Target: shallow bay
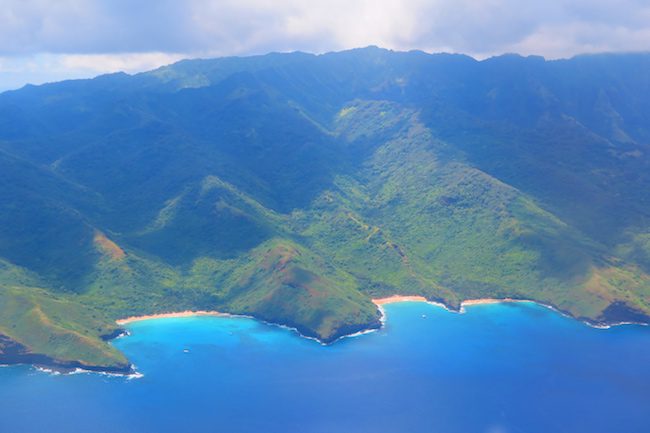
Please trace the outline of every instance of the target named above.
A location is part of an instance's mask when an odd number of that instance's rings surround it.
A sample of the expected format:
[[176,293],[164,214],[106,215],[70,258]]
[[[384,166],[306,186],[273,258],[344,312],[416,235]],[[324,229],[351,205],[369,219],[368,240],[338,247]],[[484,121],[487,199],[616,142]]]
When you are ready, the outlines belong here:
[[446,432],[450,433],[561,432],[643,433],[650,427],[650,328],[630,324],[605,330],[592,328],[530,302],[468,306],[466,314],[456,314],[426,303],[406,302],[384,306],[389,320],[382,330],[324,346],[287,330],[245,318],[207,317],[150,320],[129,324],[132,335],[114,342],[135,364],[144,377],[132,380],[94,374],[50,375],[26,366],[0,368],[0,433],[8,432],[182,432],[186,431],[271,432]]

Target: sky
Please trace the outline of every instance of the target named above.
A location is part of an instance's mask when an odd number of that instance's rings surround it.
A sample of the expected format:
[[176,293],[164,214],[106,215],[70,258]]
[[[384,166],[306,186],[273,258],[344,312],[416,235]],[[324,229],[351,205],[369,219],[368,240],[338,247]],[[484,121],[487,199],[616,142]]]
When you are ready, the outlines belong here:
[[0,91],[20,87],[27,83],[36,84],[70,78],[83,78],[116,71],[137,72],[147,70],[185,58],[261,54],[273,51],[285,52],[297,50],[318,53],[374,45],[397,50],[419,49],[428,52],[456,52],[483,58],[504,53],[535,54],[551,59],[564,58],[583,53],[650,51],[650,0],[55,0],[0,0]]

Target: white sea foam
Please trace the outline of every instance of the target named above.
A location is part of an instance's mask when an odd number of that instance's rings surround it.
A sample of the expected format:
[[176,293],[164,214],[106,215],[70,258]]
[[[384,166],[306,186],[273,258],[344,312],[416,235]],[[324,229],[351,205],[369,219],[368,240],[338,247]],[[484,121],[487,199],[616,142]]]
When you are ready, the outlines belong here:
[[144,376],[145,375],[141,373],[136,371],[136,372],[131,374],[126,377],[128,379],[126,380],[131,380],[143,378]]
[[[449,312],[461,314],[465,314],[467,311],[465,307],[492,305],[507,303],[531,303],[548,309],[564,317],[579,321],[579,322],[596,329],[609,329],[616,326],[629,325],[633,325],[650,326],[648,323],[636,322],[630,322],[626,321],[607,324],[603,324],[595,323],[583,320],[579,320],[567,313],[562,311],[551,305],[536,301],[527,299],[517,299],[505,298],[503,299],[495,299],[494,302],[481,304],[471,304],[467,306],[465,302],[461,302],[459,310],[455,310],[442,303],[431,301],[415,301],[409,300],[404,302],[423,302],[438,307],[443,308]],[[382,305],[377,305],[378,308],[381,314],[380,320],[383,328],[386,321],[386,313]]]
[[347,338],[353,338],[361,336],[379,331],[382,328],[371,328],[369,329],[361,330],[351,334],[343,335],[335,340],[336,341]]
[[[387,320],[387,314],[383,305],[377,305],[380,315],[380,326],[377,328],[371,328],[340,336],[335,340],[327,344],[315,337],[303,335],[297,328],[286,325],[266,321],[247,315],[223,313],[218,317],[239,318],[252,319],[264,324],[288,330],[297,333],[300,337],[315,341],[325,346],[345,338],[353,338],[376,332],[384,328]],[[132,365],[133,373],[126,374],[96,371],[77,368],[69,372],[62,372],[55,369],[39,366],[34,366],[34,370],[55,376],[63,374],[67,375],[86,374],[97,374],[112,377],[126,378],[128,380],[138,379],[145,376],[136,370],[136,366]],[[575,318],[553,306],[532,300],[518,299],[505,299],[501,300],[495,300],[494,304],[513,302],[522,303],[532,303],[549,309],[565,317],[570,318],[575,320]],[[615,326],[628,325],[640,325],[647,326],[650,325],[646,323],[630,322],[619,322],[608,324],[604,324],[592,323],[585,320],[580,322],[595,329],[609,329]],[[456,310],[442,303],[433,301],[415,301],[426,303],[436,307],[442,308],[449,312],[460,314],[466,313],[466,305],[461,302],[460,308]],[[116,338],[131,336],[130,332],[127,331]],[[0,367],[9,367],[12,365],[0,364]],[[472,306],[485,305],[490,304],[475,304]]]
[[61,372],[54,369],[46,368],[48,367],[35,366],[34,369],[39,372],[48,374],[54,376],[62,375],[61,374]]
[[144,376],[143,374],[137,371],[135,366],[132,364],[132,373],[127,374],[84,369],[79,367],[69,371],[63,371],[51,368],[40,366],[32,366],[34,370],[43,373],[54,376],[64,375],[69,376],[83,374],[91,374],[119,378],[126,378],[127,380],[138,379]]

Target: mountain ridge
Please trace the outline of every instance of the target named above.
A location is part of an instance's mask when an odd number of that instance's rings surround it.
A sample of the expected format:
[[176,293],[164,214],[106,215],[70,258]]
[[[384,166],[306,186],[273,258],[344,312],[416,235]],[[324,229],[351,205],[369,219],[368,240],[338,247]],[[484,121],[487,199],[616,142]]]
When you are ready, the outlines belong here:
[[[0,184],[0,296],[22,306],[18,328],[15,311],[0,313],[0,363],[8,347],[22,346],[26,354],[48,356],[60,363],[78,362],[98,368],[124,370],[128,363],[101,338],[117,332],[116,318],[180,310],[214,310],[248,315],[297,328],[302,334],[330,342],[347,333],[379,326],[379,313],[369,298],[397,294],[421,295],[457,310],[463,300],[482,297],[532,299],[593,324],[648,320],[650,312],[650,128],[650,74],[650,54],[598,55],[555,61],[534,57],[504,56],[478,61],[467,56],[388,51],[376,47],[315,56],[302,53],[187,61],[132,76],[119,74],[0,93]],[[51,335],[61,335],[84,342],[65,355]],[[73,321],[62,320],[61,311],[87,310],[91,316],[75,313]]]

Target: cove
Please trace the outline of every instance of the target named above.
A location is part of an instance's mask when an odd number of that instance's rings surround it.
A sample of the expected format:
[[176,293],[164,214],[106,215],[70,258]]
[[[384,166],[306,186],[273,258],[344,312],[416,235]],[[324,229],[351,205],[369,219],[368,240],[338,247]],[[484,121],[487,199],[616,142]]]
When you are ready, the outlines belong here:
[[131,379],[94,374],[50,375],[26,366],[0,368],[0,433],[62,432],[289,432],[304,433],[371,432],[404,433],[412,432],[483,433],[529,432],[647,433],[650,422],[650,327],[631,325],[598,330],[532,303],[509,303],[468,306],[464,315],[418,301],[385,305],[386,326],[380,330],[325,346],[301,337],[294,332],[246,318],[220,317],[170,318],[129,323],[131,335],[114,342],[135,364],[144,377]]

